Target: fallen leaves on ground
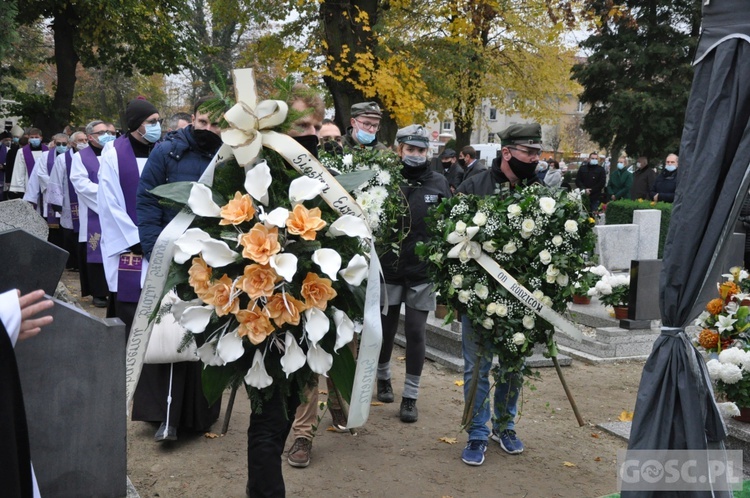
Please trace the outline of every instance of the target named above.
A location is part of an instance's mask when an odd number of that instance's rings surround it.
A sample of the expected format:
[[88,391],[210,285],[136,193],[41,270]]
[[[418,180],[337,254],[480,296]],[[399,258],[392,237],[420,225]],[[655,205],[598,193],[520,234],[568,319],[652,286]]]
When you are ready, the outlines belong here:
[[571,462],[565,461],[564,460],[563,465],[566,467],[577,467],[577,465]]
[[632,411],[628,411],[624,410],[625,411],[622,411],[618,418],[619,421],[626,422],[632,422],[634,413]]
[[214,439],[220,437],[218,434],[208,432],[204,434],[204,437],[211,439]]
[[405,356],[400,356],[396,358],[398,359],[396,360],[403,361],[405,360]]
[[591,437],[595,438],[599,438],[601,436],[597,433],[591,433]]
[[454,384],[459,387],[464,386],[464,381],[462,380],[457,380],[453,382],[455,383]]
[[600,462],[601,461],[601,457],[598,457],[594,458],[595,463],[596,462]]
[[440,440],[439,441],[449,444],[455,444],[458,442],[456,437],[442,437],[438,439]]
[[371,406],[381,406],[385,403],[377,401],[373,401],[372,403],[371,401]]
[[326,390],[320,390],[319,388],[319,394],[324,395],[328,395],[328,391]]

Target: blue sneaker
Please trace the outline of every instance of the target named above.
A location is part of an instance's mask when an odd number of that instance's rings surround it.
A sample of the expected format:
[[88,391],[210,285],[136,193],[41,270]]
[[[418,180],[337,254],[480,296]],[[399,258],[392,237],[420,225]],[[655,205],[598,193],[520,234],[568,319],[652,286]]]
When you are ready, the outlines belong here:
[[484,455],[487,449],[487,442],[482,440],[469,440],[468,443],[462,453],[461,460],[468,465],[477,466],[482,465],[485,459]]
[[491,439],[499,443],[501,447],[506,453],[514,455],[522,453],[524,450],[524,444],[518,439],[514,430],[505,430],[498,434],[494,429],[491,435]]

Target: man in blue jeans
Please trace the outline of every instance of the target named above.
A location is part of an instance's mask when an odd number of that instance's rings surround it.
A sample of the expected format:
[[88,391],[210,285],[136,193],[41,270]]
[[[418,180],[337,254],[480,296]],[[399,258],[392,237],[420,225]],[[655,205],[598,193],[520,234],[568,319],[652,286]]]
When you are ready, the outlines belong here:
[[[490,388],[489,373],[492,361],[489,344],[482,348],[485,352],[482,357],[478,356],[480,345],[472,326],[466,315],[462,317],[462,347],[464,359],[464,398],[466,403],[469,396],[469,389],[476,361],[480,361],[477,388],[472,409],[472,417],[467,429],[469,436],[468,442],[462,453],[462,461],[468,465],[479,466],[484,462],[489,437],[499,443],[502,449],[510,454],[520,454],[524,448],[523,444],[516,436],[514,423],[517,412],[517,401],[523,379],[520,374],[506,375],[502,382],[497,383],[493,402],[494,412],[492,432],[487,426],[490,416]],[[513,125],[500,133],[502,148],[498,157],[494,159],[491,167],[461,183],[456,194],[499,195],[505,191],[539,182],[535,172],[541,150],[541,127],[538,123]]]

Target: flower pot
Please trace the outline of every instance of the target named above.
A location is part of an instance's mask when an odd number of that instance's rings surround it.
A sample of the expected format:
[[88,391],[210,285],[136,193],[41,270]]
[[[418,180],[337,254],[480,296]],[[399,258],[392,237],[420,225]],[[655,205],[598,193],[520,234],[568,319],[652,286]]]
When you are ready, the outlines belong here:
[[626,306],[613,306],[614,310],[615,318],[619,320],[627,319],[628,317],[628,307]]
[[738,407],[740,411],[740,415],[738,416],[734,416],[733,419],[734,419],[741,422],[750,423],[750,407]]
[[574,304],[583,305],[585,305],[590,304],[591,300],[589,296],[583,295],[573,294],[573,298],[572,300]]
[[442,304],[437,304],[435,309],[434,312],[434,316],[438,319],[444,319],[447,315],[449,310],[447,306]]

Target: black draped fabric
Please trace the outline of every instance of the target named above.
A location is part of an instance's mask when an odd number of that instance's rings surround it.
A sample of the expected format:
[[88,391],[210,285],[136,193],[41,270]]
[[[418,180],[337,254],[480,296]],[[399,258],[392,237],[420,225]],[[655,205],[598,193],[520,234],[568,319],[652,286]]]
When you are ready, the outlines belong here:
[[[726,430],[716,405],[703,361],[683,330],[696,317],[715,288],[726,261],[728,242],[750,184],[750,61],[750,41],[740,33],[706,48],[703,39],[700,46],[705,47],[696,66],[681,142],[678,185],[667,239],[661,280],[660,299],[663,329],[644,368],[637,398],[629,445],[629,450],[680,449],[714,449],[723,447]],[[750,24],[750,11],[741,0],[714,0],[704,7],[703,31],[727,33],[717,25],[723,22],[724,12],[732,11],[732,23],[743,26]],[[686,496],[686,493],[624,492],[621,497],[670,496]],[[731,492],[692,492],[688,496],[731,496]]]
[[20,381],[15,355],[12,344],[4,326],[0,320],[0,479],[0,494],[5,497],[12,498],[31,498],[33,494],[29,441],[25,410]]

